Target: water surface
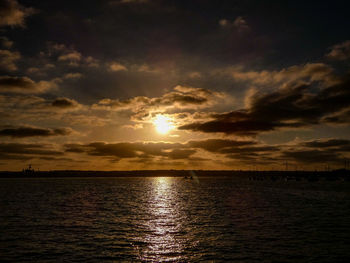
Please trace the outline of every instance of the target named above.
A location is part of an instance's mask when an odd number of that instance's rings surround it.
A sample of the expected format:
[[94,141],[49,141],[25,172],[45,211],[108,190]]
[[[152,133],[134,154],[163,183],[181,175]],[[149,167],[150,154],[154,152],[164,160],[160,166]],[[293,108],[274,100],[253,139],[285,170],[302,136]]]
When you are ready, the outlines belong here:
[[228,261],[234,262],[349,262],[350,258],[349,238],[350,234],[350,207],[349,182],[316,182],[252,181],[236,178],[200,178],[199,181],[168,177],[156,178],[64,178],[0,179],[0,257],[1,261],[64,262],[111,262],[128,261],[145,262],[149,261],[166,262]]

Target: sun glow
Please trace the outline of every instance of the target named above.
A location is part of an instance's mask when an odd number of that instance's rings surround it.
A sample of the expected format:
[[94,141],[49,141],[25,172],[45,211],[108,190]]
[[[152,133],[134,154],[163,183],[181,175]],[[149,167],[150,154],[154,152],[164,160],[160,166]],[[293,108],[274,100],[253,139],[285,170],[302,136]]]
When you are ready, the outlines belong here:
[[153,121],[153,125],[155,126],[158,133],[162,134],[166,134],[174,128],[174,125],[171,119],[171,118],[168,117],[163,115],[158,114]]

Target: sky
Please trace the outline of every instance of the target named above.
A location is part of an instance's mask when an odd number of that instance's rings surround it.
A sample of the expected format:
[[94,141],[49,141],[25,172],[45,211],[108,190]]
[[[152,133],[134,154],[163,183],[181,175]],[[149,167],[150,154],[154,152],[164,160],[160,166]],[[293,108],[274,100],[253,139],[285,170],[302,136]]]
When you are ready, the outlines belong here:
[[350,157],[350,23],[346,1],[288,1],[138,0],[88,0],[84,1],[0,0],[0,170],[20,170],[29,164],[39,170],[73,170],[204,169],[242,169],[273,170],[296,169],[318,170],[342,168]]

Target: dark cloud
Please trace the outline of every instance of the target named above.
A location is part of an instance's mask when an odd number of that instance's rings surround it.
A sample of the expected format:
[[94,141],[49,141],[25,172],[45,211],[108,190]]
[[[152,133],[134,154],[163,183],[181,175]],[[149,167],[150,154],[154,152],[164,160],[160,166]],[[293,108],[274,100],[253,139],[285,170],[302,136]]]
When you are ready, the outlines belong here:
[[288,86],[304,83],[321,82],[321,83],[330,84],[334,83],[338,78],[334,75],[334,70],[331,66],[324,63],[307,63],[300,65],[295,65],[279,70],[264,70],[258,71],[248,70],[248,71],[239,66],[235,67],[229,67],[216,72],[222,76],[226,75],[231,77],[235,80],[241,82],[247,82],[247,83],[271,89],[271,87]]
[[220,26],[221,26],[224,28],[232,28],[236,30],[240,33],[245,33],[250,31],[251,30],[250,27],[247,22],[242,16],[238,16],[234,21],[231,21],[227,19],[221,19],[219,22]]
[[306,147],[307,149],[318,150],[327,151],[331,153],[338,153],[345,154],[349,152],[350,152],[350,140],[344,139],[337,139],[331,138],[333,139],[322,139],[303,142],[298,145],[298,147]]
[[244,162],[249,161],[251,165],[255,164],[255,160],[259,160],[262,161],[262,156],[256,153],[251,152],[253,153],[249,153],[231,154],[227,154],[226,157],[230,159],[236,159],[234,160]]
[[349,107],[350,95],[350,85],[349,76],[346,76],[342,82],[328,87],[315,89],[314,85],[300,85],[279,89],[276,91],[268,93],[257,93],[251,96],[249,108],[222,114],[216,114],[212,116],[214,119],[206,122],[199,122],[187,124],[179,127],[180,130],[188,130],[199,131],[209,133],[219,133],[243,135],[255,135],[261,132],[270,131],[280,128],[296,128],[319,124],[323,121],[325,116],[336,113]]
[[255,147],[241,147],[239,148],[235,147],[231,147],[225,148],[220,150],[220,153],[228,153],[247,154],[251,154],[251,153],[255,154],[259,154],[263,152],[279,152],[280,150],[280,148],[275,146],[257,146]]
[[111,62],[110,64],[109,62],[108,69],[108,70],[112,72],[122,71],[126,71],[129,70],[125,67],[127,66],[125,66],[120,63],[116,62]]
[[74,108],[78,106],[76,105],[79,105],[76,101],[68,98],[57,98],[52,102],[52,106],[54,107],[66,109],[67,108]]
[[73,50],[61,55],[58,57],[58,61],[65,61],[70,63],[70,65],[75,65],[75,63],[78,63],[82,58],[82,54],[77,51]]
[[0,27],[5,26],[13,26],[11,27],[18,26],[24,26],[25,18],[30,15],[34,13],[35,13],[35,9],[31,8],[26,8],[21,5],[16,1],[18,0],[0,0]]
[[[74,46],[68,45],[63,44],[49,41],[50,42],[46,42],[46,49],[40,52],[39,61],[33,61],[31,66],[33,73],[48,73],[48,71],[55,67],[56,69],[56,74],[59,73],[63,75],[62,79],[73,79],[77,80],[83,77],[83,74],[80,72],[68,72],[72,69],[76,70],[79,69],[79,71],[84,70],[90,73],[89,70],[94,69],[94,73],[96,74],[99,67],[99,60],[91,56],[87,56],[76,50]],[[33,68],[33,64],[37,66]],[[40,72],[35,72],[40,69]]]
[[93,105],[93,109],[98,109],[121,110],[130,109],[135,112],[144,112],[148,113],[148,111],[157,109],[172,108],[190,108],[207,107],[212,105],[216,103],[224,97],[224,93],[212,91],[206,89],[189,87],[181,86],[177,86],[170,92],[166,93],[159,97],[154,97],[152,98],[143,96],[139,96],[129,99],[122,101],[118,100],[104,99]]
[[270,157],[268,154],[267,156],[262,154],[250,153],[244,153],[240,154],[229,154],[225,156],[232,161],[226,162],[225,160],[225,163],[230,164],[233,169],[238,166],[243,165],[247,167],[251,170],[259,170],[258,164],[259,166],[263,166],[270,165],[277,166],[281,163],[281,159],[274,157]]
[[60,158],[48,156],[38,156],[34,158],[47,161],[57,161],[72,162],[84,162],[86,161],[80,160],[79,161],[69,158]]
[[317,148],[326,148],[335,147],[346,146],[350,145],[350,140],[340,139],[326,139],[322,140],[315,140],[302,143],[301,145],[306,147]]
[[254,135],[259,132],[272,130],[276,126],[272,123],[261,121],[249,120],[239,121],[228,119],[224,120],[215,120],[201,123],[197,123],[187,124],[179,127],[178,129],[183,130],[187,130],[198,131],[208,133],[216,133],[235,134],[245,136],[249,136]]
[[247,159],[249,154],[250,158],[256,158],[263,153],[278,151],[277,147],[262,146],[250,147],[250,145],[254,145],[258,143],[254,141],[242,141],[219,139],[206,139],[208,140],[196,141],[190,141],[186,143],[175,143],[153,142],[137,142],[129,143],[131,142],[112,143],[96,142],[88,144],[65,144],[66,152],[76,153],[80,154],[85,153],[92,156],[113,157],[116,160],[127,158],[136,158],[140,160],[153,160],[158,157],[164,158],[172,160],[183,159],[190,161],[208,161],[208,159],[204,159],[200,157],[192,156],[197,153],[197,149],[202,149],[214,153],[219,154],[224,157],[232,158],[235,152],[236,160],[239,155],[243,159]]
[[9,154],[0,152],[0,160],[9,160],[7,161],[16,160],[20,160],[24,161],[29,160],[33,158],[32,156],[24,155]]
[[[231,149],[235,148],[244,150],[244,148],[237,148],[256,144],[258,142],[252,141],[245,141],[218,139],[206,139],[208,140],[196,141],[190,141],[186,143],[143,142],[145,143],[138,142],[130,143],[131,142],[111,143],[98,142],[87,144],[66,144],[66,152],[81,153],[85,153],[96,156],[111,156],[119,158],[146,158],[159,156],[162,157],[166,157],[170,159],[180,159],[195,158],[194,159],[199,157],[190,157],[196,153],[196,149],[201,149],[215,153],[228,153]],[[259,152],[272,150],[272,147],[255,147],[251,151],[254,149]]]
[[52,145],[42,144],[32,144],[12,143],[0,143],[0,160],[19,160],[23,161],[38,158],[58,159],[55,157],[63,155],[63,152],[54,149]]
[[173,150],[166,154],[169,159],[186,159],[188,158],[195,153],[196,153],[196,150],[190,149],[173,149]]
[[80,78],[83,77],[83,74],[79,73],[68,73],[64,75],[63,78],[63,79],[70,80],[75,80]]
[[162,157],[166,157],[172,159],[181,159],[186,158],[190,156],[196,152],[194,150],[182,149],[186,147],[184,145],[177,143],[172,143],[156,142],[158,143],[146,142],[142,143],[140,142],[128,143],[130,142],[113,143],[96,142],[84,145],[80,144],[66,144],[66,152],[83,153],[83,152],[89,154],[87,155],[98,156],[115,157],[119,159],[126,158],[143,158],[159,156]]
[[39,144],[32,144],[12,143],[0,143],[0,154],[17,155],[17,154],[24,155],[22,154],[29,155],[62,155],[63,153],[59,151],[55,150],[54,150],[49,146],[51,145]]
[[11,48],[14,42],[8,39],[7,37],[1,36],[0,39],[0,45],[5,48],[7,49]]
[[224,149],[236,147],[251,145],[258,143],[254,141],[241,141],[237,140],[219,139],[206,139],[208,140],[194,141],[190,141],[186,144],[190,147],[203,149],[210,152],[219,152],[224,150]]
[[286,151],[282,153],[282,157],[290,158],[298,162],[306,164],[324,163],[331,162],[338,163],[342,163],[344,159],[339,153],[331,151],[313,150],[289,150],[291,151]]
[[[84,114],[88,109],[74,100],[65,98],[50,99],[27,94],[7,94],[5,95],[0,95],[0,116],[6,125],[11,125],[15,127],[22,126],[44,126],[55,127],[70,126],[75,123],[87,121],[90,119],[95,119],[94,124],[95,126],[104,117],[98,118],[90,115]],[[13,128],[3,126],[0,128]]]
[[18,127],[14,128],[9,128],[1,129],[0,132],[0,136],[6,136],[15,138],[36,137],[43,137],[63,135],[68,135],[73,131],[70,129],[66,128],[62,128],[50,129],[46,128],[26,127]]
[[9,71],[13,71],[17,70],[17,66],[16,63],[21,57],[20,53],[19,52],[15,52],[8,50],[0,50],[0,70]]
[[331,49],[331,50],[326,56],[327,58],[335,60],[346,60],[350,58],[350,40],[348,40],[346,41],[341,43],[333,46]]
[[300,142],[293,144],[268,145],[255,141],[243,141],[227,139],[208,139],[204,140],[190,141],[183,143],[145,142],[127,142],[113,143],[97,142],[85,144],[65,144],[66,153],[85,154],[96,157],[98,156],[114,162],[124,159],[128,159],[131,161],[140,162],[145,165],[150,164],[154,164],[163,160],[186,160],[189,162],[196,162],[211,161],[210,157],[205,159],[196,155],[200,149],[213,154],[224,162],[231,159],[235,168],[238,165],[252,166],[257,165],[270,165],[279,166],[287,160],[293,163],[301,163],[307,166],[314,165],[315,163],[326,162],[341,165],[346,155],[350,150],[350,141],[341,139],[328,139]]
[[[263,145],[256,141],[241,141],[218,139],[208,139],[210,140],[197,141],[196,140],[194,144],[192,140],[187,144],[195,148],[205,149],[207,151],[214,153],[218,157],[223,160],[228,159],[234,160],[233,167],[234,169],[238,165],[266,165],[272,164],[279,160],[278,156],[280,155],[281,150],[281,146],[273,146]],[[230,167],[229,163],[226,164]]]
[[98,143],[92,143],[88,145],[87,146],[87,152],[89,155],[100,156],[111,156],[119,158],[132,158],[141,155],[141,153],[137,154],[137,148],[134,144],[128,143],[115,143],[117,144],[109,143],[102,143],[96,142]]
[[36,82],[31,79],[27,77],[22,77],[4,76],[0,76],[0,92],[15,93],[42,93],[47,91],[56,87],[56,83],[47,81],[42,81]]

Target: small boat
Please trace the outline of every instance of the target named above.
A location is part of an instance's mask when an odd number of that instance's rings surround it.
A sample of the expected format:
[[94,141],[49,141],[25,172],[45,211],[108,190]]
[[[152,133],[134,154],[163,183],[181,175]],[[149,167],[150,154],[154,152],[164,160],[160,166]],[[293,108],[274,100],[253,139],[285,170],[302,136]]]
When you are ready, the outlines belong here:
[[182,178],[188,180],[193,180],[197,183],[199,183],[199,181],[198,176],[194,173],[196,172],[190,171],[189,170],[189,175],[186,175]]

